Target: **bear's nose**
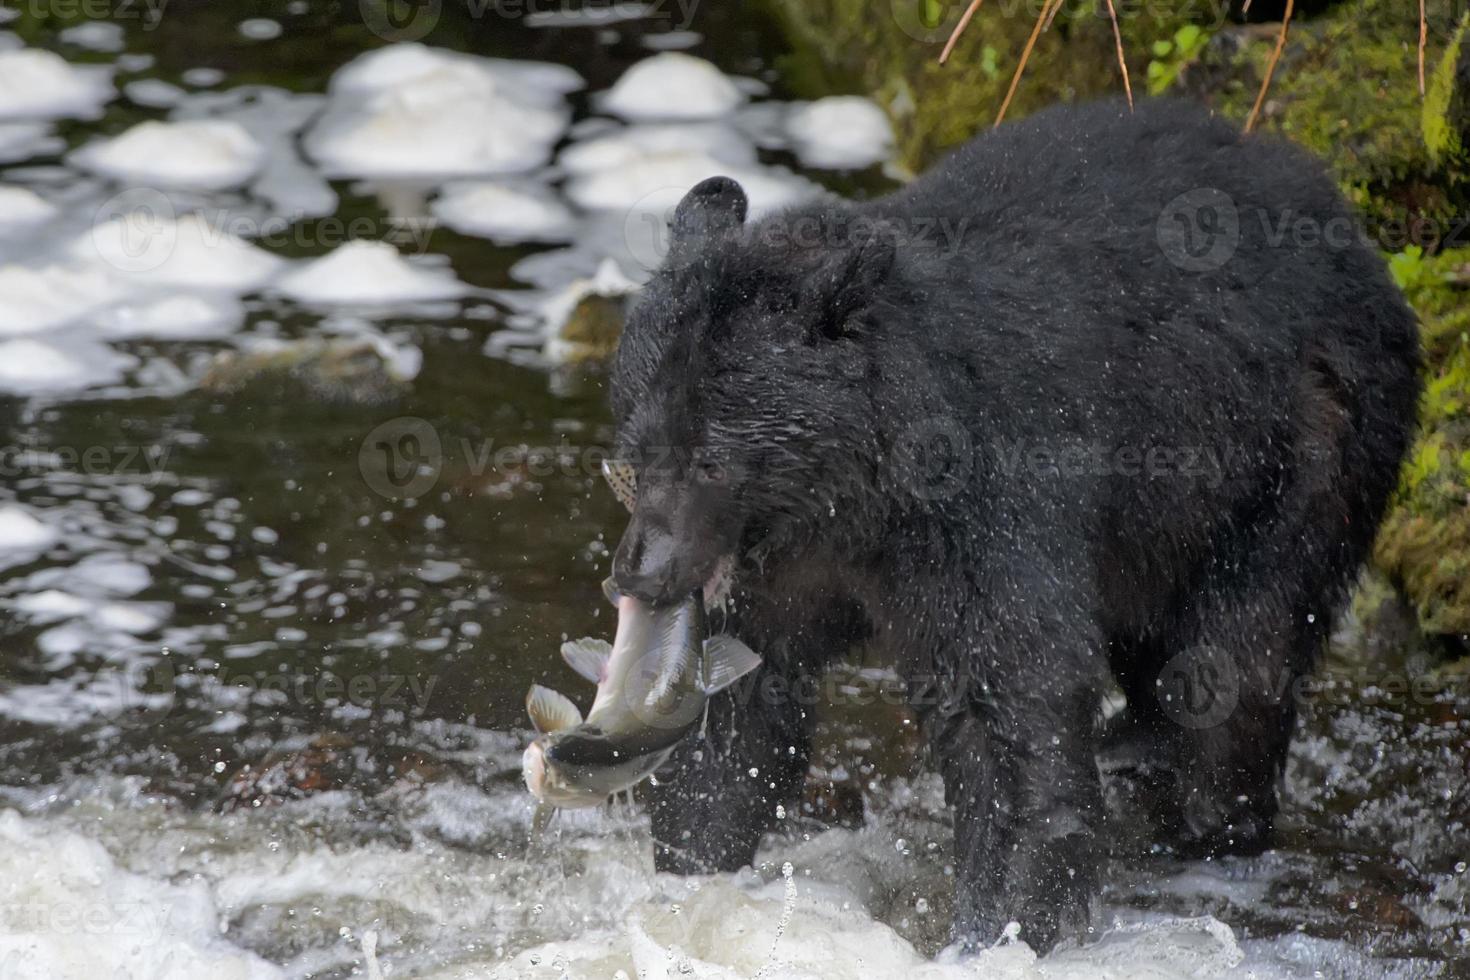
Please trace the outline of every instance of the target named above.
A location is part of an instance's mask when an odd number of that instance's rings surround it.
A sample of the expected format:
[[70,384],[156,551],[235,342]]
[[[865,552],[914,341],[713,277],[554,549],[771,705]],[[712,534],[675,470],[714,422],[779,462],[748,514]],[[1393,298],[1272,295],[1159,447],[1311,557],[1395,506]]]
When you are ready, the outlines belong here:
[[653,605],[667,604],[677,600],[674,587],[675,579],[674,540],[670,535],[645,529],[636,520],[624,536],[614,557],[612,572],[613,583],[617,591]]

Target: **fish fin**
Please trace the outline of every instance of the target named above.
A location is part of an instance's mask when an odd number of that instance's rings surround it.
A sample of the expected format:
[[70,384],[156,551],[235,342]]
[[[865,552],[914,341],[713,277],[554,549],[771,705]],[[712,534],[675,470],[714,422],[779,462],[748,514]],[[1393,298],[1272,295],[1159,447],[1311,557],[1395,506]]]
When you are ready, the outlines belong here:
[[708,670],[704,692],[711,694],[721,691],[758,667],[762,662],[761,657],[739,640],[728,634],[707,638],[705,651]]
[[612,653],[612,646],[607,641],[591,638],[583,638],[578,640],[562,643],[561,654],[565,662],[577,673],[585,679],[595,684],[600,684],[606,679],[608,663]]
[[548,688],[538,685],[532,685],[526,699],[526,707],[533,725],[537,731],[544,734],[555,732],[581,724],[583,720],[580,710],[565,696]]
[[620,604],[621,595],[617,589],[611,576],[607,577],[609,578],[604,579],[601,586],[604,595],[611,604],[616,607]]

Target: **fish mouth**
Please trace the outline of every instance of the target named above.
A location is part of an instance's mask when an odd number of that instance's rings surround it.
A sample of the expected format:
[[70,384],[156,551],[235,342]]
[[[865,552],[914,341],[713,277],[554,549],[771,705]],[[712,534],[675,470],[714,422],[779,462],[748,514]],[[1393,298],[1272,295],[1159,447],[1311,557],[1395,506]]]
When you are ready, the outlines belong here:
[[525,783],[529,791],[538,801],[545,802],[546,787],[546,764],[544,750],[539,740],[532,742],[522,754],[522,770]]

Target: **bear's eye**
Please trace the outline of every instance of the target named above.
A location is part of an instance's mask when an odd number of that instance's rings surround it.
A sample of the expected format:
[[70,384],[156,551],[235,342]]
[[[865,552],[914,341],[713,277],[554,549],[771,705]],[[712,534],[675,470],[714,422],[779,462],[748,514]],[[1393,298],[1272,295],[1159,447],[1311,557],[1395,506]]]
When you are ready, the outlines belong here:
[[629,511],[633,510],[636,502],[637,486],[636,471],[632,463],[624,460],[603,460],[602,471],[606,481],[616,497]]

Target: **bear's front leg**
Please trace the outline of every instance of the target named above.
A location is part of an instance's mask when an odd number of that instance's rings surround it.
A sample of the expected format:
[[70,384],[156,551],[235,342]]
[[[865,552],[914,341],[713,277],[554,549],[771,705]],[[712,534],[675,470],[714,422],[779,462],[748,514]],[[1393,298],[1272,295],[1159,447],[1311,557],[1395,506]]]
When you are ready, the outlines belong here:
[[956,600],[955,636],[932,635],[930,669],[913,673],[914,699],[943,779],[954,822],[956,895],[953,939],[972,950],[994,943],[1012,920],[1021,925],[1021,938],[1042,953],[1061,938],[1084,934],[1098,888],[1099,855],[1095,828],[1101,820],[1101,791],[1094,755],[1101,674],[1100,652],[1083,617],[1088,606],[1072,597],[1056,599],[1056,579],[1025,574],[1007,582],[1017,586]]
[[735,870],[751,863],[762,834],[773,824],[778,804],[791,808],[799,795],[807,772],[817,685],[811,682],[821,671],[802,650],[808,645],[750,629],[734,631],[764,658],[761,666],[750,676],[710,700],[703,733],[696,731],[681,744],[647,790],[657,870],[685,874]]

